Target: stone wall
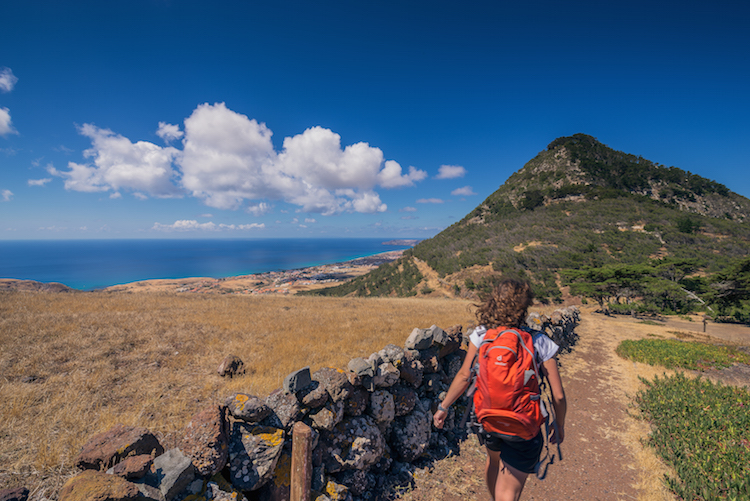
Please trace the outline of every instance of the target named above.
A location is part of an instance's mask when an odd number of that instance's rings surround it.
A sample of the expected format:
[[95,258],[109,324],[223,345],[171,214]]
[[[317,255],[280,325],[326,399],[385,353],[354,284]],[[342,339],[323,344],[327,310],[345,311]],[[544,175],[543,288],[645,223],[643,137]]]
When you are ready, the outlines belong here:
[[[389,345],[365,358],[351,359],[346,370],[323,368],[312,373],[306,367],[287,376],[282,387],[264,398],[241,393],[229,396],[223,405],[214,405],[198,413],[186,427],[179,447],[165,451],[155,436],[145,429],[119,426],[90,438],[75,461],[84,472],[70,480],[60,492],[60,501],[150,499],[162,501],[237,500],[289,500],[292,428],[298,420],[313,428],[312,487],[314,501],[389,499],[399,490],[409,486],[415,469],[452,454],[466,434],[460,422],[470,403],[465,395],[451,407],[443,430],[432,426],[432,415],[462,363],[470,332],[464,333],[460,325],[444,330],[436,326],[426,329],[414,328],[403,347]],[[578,321],[578,311],[575,307],[554,312],[549,318],[532,312],[526,322],[531,329],[543,330],[567,351],[575,340],[574,329]],[[223,377],[242,373],[242,361],[229,356],[218,370]]]

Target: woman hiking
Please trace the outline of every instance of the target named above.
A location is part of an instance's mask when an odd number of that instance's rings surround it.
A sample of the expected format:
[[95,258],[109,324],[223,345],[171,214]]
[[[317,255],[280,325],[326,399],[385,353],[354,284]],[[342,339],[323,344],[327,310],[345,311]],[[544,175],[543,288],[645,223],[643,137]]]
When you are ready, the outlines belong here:
[[[476,316],[479,325],[470,336],[469,347],[464,361],[433,418],[435,426],[439,429],[443,427],[449,407],[465,392],[471,381],[472,368],[477,354],[490,361],[484,363],[485,367],[496,366],[498,370],[521,361],[527,351],[529,360],[535,357],[533,369],[538,379],[538,370],[549,381],[556,424],[548,439],[551,444],[563,443],[566,408],[566,400],[557,365],[556,355],[559,347],[541,331],[530,335],[519,328],[525,321],[533,296],[529,283],[506,278],[477,306]],[[489,395],[511,395],[508,384],[490,376],[481,361],[474,402],[478,418],[484,429],[479,437],[487,449],[485,477],[490,494],[495,501],[518,501],[522,492],[528,475],[535,472],[544,443],[541,425],[546,414],[538,394],[540,383],[527,373],[521,384],[526,397],[518,397],[518,390],[511,398],[518,402],[525,398],[524,403],[516,405],[515,410],[523,409],[520,414],[502,410],[486,409]],[[488,345],[492,340],[501,337],[517,344],[501,342],[507,346]],[[502,414],[511,414],[513,418],[497,417]],[[533,356],[527,346],[533,343]],[[521,344],[525,338],[527,343],[526,348]]]

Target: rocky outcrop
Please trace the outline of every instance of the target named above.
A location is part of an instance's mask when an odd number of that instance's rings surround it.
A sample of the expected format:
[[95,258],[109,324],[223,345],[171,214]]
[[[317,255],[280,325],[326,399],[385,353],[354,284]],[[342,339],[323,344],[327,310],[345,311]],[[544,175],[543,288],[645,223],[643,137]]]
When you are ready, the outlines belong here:
[[575,306],[572,306],[556,310],[548,317],[535,312],[530,313],[527,318],[526,324],[529,329],[536,331],[546,332],[549,337],[560,347],[561,351],[569,351],[573,344],[575,344],[577,337],[575,330],[580,318],[580,310]]
[[154,458],[150,455],[141,454],[141,455],[129,456],[106,472],[112,474],[113,474],[132,481],[143,478],[150,469]]
[[192,463],[192,459],[181,452],[178,448],[172,448],[156,458],[147,474],[137,483],[139,490],[147,497],[167,501],[174,499],[190,485],[196,477],[197,473]]
[[179,447],[186,455],[190,457],[193,465],[199,474],[203,476],[210,476],[222,470],[226,464],[228,455],[228,436],[226,414],[226,408],[219,406],[212,406],[195,415],[184,429],[182,442]]
[[262,487],[271,477],[281,454],[284,443],[285,434],[283,429],[262,426],[239,422],[235,422],[233,428],[229,451],[229,468],[231,484],[244,491],[251,491]]
[[246,370],[243,362],[237,355],[228,355],[221,363],[217,369],[219,376],[232,378],[232,377],[245,374]]
[[84,445],[82,450],[74,461],[76,466],[81,469],[105,470],[113,466],[126,457],[133,455],[148,454],[155,456],[162,454],[164,450],[156,437],[145,428],[129,427],[119,424],[109,430],[91,437]]
[[29,491],[26,487],[16,487],[14,488],[0,489],[0,501],[28,501]]
[[232,416],[241,420],[252,423],[259,422],[270,416],[272,410],[266,405],[264,401],[256,396],[240,393],[236,393],[228,398],[225,402],[225,405]]
[[[461,325],[444,330],[435,326],[413,330],[403,348],[390,344],[378,352],[351,360],[346,371],[327,367],[311,373],[307,366],[286,376],[282,387],[263,398],[239,392],[228,397],[223,405],[214,405],[197,413],[184,430],[178,447],[165,452],[154,436],[144,429],[119,426],[90,438],[75,463],[86,471],[67,483],[60,500],[95,499],[125,500],[138,495],[161,501],[242,499],[289,500],[291,443],[295,423],[300,421],[312,428],[313,499],[321,501],[338,499],[352,501],[384,498],[395,486],[410,482],[410,463],[446,457],[456,447],[466,431],[459,428],[460,416],[472,403],[464,396],[451,408],[443,430],[434,429],[431,417],[463,362],[465,337]],[[579,318],[575,308],[557,311],[549,317],[531,313],[527,321],[529,328],[544,331],[564,347],[574,336],[573,329]],[[110,475],[96,471],[109,468]]]
[[92,470],[88,470],[68,480],[60,491],[59,501],[134,501],[141,495],[137,485],[118,476]]

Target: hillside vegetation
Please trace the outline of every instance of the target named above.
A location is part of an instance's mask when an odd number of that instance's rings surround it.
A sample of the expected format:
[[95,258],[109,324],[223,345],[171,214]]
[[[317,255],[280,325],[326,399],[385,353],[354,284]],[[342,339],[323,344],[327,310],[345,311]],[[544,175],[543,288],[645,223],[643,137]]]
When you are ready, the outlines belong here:
[[[591,271],[613,266],[647,266],[641,271],[654,295],[668,293],[668,301],[653,301],[644,309],[685,311],[703,302],[714,305],[715,315],[745,321],[750,310],[745,303],[747,284],[724,275],[727,269],[746,269],[750,248],[750,201],[721,184],[675,167],[665,167],[638,156],[613,150],[590,136],[578,134],[556,139],[469,214],[433,238],[420,242],[401,259],[344,285],[319,292],[326,295],[399,296],[434,294],[469,297],[492,286],[499,275],[513,275],[531,280],[539,297],[554,302],[561,298],[564,286],[579,283],[590,284],[588,288],[579,285],[575,293],[586,296],[596,285],[589,276],[571,273],[566,270]],[[610,283],[606,285],[614,304],[644,295],[644,291]],[[425,262],[440,278],[441,290],[426,288],[416,263]],[[689,272],[675,275],[663,270],[675,266]]]

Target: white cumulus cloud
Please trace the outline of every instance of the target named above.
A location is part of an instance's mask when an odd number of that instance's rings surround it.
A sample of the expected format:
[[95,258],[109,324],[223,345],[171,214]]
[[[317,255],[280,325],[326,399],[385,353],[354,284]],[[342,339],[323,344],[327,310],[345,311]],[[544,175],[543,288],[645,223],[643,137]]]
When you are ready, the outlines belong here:
[[385,188],[391,188],[409,186],[414,186],[414,183],[422,180],[427,177],[427,173],[412,166],[409,167],[409,173],[402,176],[402,168],[397,162],[390,160],[385,162],[385,166],[379,174],[379,184]]
[[39,179],[33,180],[35,179],[29,179],[28,181],[28,185],[31,186],[43,186],[48,183],[52,181],[52,179],[50,178],[42,178],[44,179]]
[[178,125],[169,124],[164,122],[159,122],[157,131],[157,135],[163,140],[168,143],[174,140],[182,138],[184,134],[180,129]]
[[207,230],[212,231],[216,229],[216,225],[212,222],[203,223],[199,223],[195,220],[178,220],[171,224],[164,224],[156,222],[152,228],[153,230],[166,231],[180,231],[203,230]]
[[65,186],[69,190],[88,191],[127,190],[142,195],[165,197],[186,193],[201,200],[208,206],[222,209],[235,210],[245,206],[246,212],[261,216],[273,208],[269,202],[281,201],[298,206],[301,211],[329,215],[344,212],[377,213],[387,209],[376,190],[411,186],[427,177],[427,173],[411,166],[405,174],[397,162],[385,159],[381,150],[363,142],[342,147],[340,135],[322,127],[312,127],[299,134],[283,139],[281,151],[276,151],[271,140],[272,132],[265,124],[229,109],[224,103],[198,105],[184,123],[184,132],[176,125],[160,122],[157,134],[168,143],[181,138],[182,149],[163,147],[144,141],[133,142],[111,131],[87,124],[80,128],[80,133],[92,140],[92,147],[83,153],[94,163],[69,163],[68,171],[61,172],[53,168],[49,172],[66,179]]
[[93,192],[106,191],[110,189],[107,185],[98,169],[92,166],[73,162],[68,162],[68,171],[61,171],[52,166],[48,166],[47,171],[51,174],[65,179],[64,183],[65,189],[69,190],[85,192]]
[[229,231],[244,230],[261,229],[265,228],[265,224],[261,223],[243,224],[238,225],[222,223],[218,225],[212,222],[200,223],[195,220],[178,220],[171,224],[164,224],[156,222],[151,230],[170,232],[175,231],[183,232],[190,231]]
[[14,195],[10,190],[6,189],[4,189],[0,194],[1,197],[3,202],[7,202],[11,201]]
[[341,136],[328,129],[314,126],[300,134],[285,138],[280,153],[274,150],[271,140],[272,133],[266,125],[229,109],[222,103],[211,105],[201,104],[185,122],[184,151],[178,162],[183,173],[183,186],[195,196],[204,200],[207,205],[224,209],[238,209],[245,201],[268,200],[281,200],[301,207],[301,211],[321,213],[327,215],[348,211],[373,213],[387,210],[374,189],[378,185],[385,188],[410,185],[425,176],[415,169],[403,176],[397,163],[384,162],[382,151],[363,142],[341,148]]
[[107,129],[102,129],[90,124],[85,124],[78,131],[92,141],[92,148],[84,150],[84,157],[93,159],[93,165],[69,162],[67,171],[59,171],[53,168],[47,170],[52,174],[66,179],[65,184],[66,189],[86,192],[127,190],[135,192],[134,195],[139,198],[149,195],[157,197],[171,197],[178,196],[182,193],[173,182],[178,174],[172,167],[172,162],[179,153],[177,149],[170,147],[163,148],[146,141],[131,142],[130,140]]
[[17,134],[17,132],[12,126],[10,113],[8,108],[0,108],[0,136],[5,136],[9,134]]
[[259,217],[269,213],[273,207],[266,202],[262,202],[256,205],[251,205],[247,207],[246,211],[252,214],[257,217]]
[[466,187],[459,188],[452,191],[451,194],[454,196],[468,196],[477,195],[475,194],[470,186],[464,186]]
[[440,165],[438,176],[437,174],[436,179],[450,179],[462,177],[466,174],[466,170],[464,167],[456,165]]
[[0,71],[0,91],[4,92],[8,92],[12,91],[18,79],[13,73],[11,69],[4,66]]
[[271,132],[266,126],[230,110],[223,103],[211,106],[207,104],[198,106],[185,121],[185,133],[183,152],[179,162],[182,173],[182,184],[192,195],[203,200],[209,206],[222,209],[238,209],[245,199],[255,200],[267,198],[279,198],[280,194],[277,188],[268,182],[274,174],[271,163],[275,155],[271,141]]

